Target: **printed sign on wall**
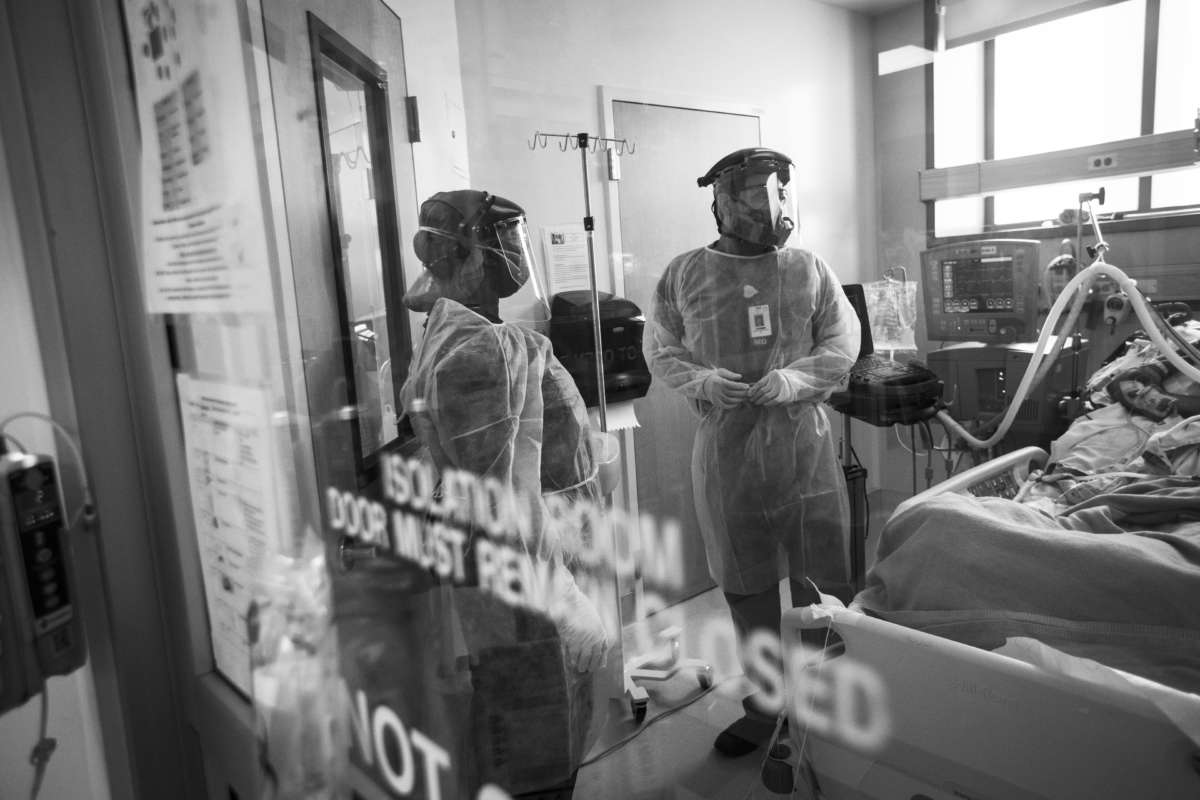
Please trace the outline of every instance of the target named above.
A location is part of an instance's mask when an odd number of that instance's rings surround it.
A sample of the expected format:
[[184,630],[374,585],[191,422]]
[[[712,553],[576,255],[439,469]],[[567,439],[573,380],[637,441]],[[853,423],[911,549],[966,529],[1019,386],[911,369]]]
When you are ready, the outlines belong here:
[[250,652],[246,618],[256,578],[269,554],[276,549],[279,516],[276,498],[276,472],[266,391],[197,380],[182,374],[177,377],[191,496],[204,582],[214,660],[218,669],[246,694],[250,694]]
[[169,0],[125,0],[125,10],[135,82],[142,144],[142,257],[147,310],[151,313],[228,312],[263,311],[271,309],[268,248],[236,3]]

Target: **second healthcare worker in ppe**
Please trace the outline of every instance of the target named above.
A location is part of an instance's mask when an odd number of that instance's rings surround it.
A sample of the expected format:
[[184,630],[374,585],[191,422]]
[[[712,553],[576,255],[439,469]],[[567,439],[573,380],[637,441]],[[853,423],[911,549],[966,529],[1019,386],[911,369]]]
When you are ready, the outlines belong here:
[[[751,148],[730,153],[697,180],[700,187],[712,186],[719,240],[675,257],[668,265],[656,289],[643,347],[654,377],[685,396],[701,419],[693,445],[692,472],[696,509],[711,574],[725,594],[741,642],[756,628],[780,633],[780,580],[788,576],[794,605],[812,604],[820,599],[813,585],[848,600],[850,590],[848,498],[829,423],[821,404],[843,381],[858,356],[860,324],[835,275],[820,257],[806,250],[784,246],[794,227],[790,158],[771,149]],[[753,694],[745,704],[747,714],[721,733],[714,746],[727,755],[744,755],[768,740],[776,720],[756,707]]]
[[[413,247],[427,269],[404,297],[407,308],[429,314],[400,400],[439,474],[452,469],[494,479],[516,496],[530,517],[516,544],[533,573],[505,573],[502,583],[506,592],[522,574],[549,574],[544,606],[505,602],[504,592],[485,591],[486,576],[478,576],[479,585],[455,588],[453,599],[473,696],[470,723],[454,765],[476,773],[470,789],[489,781],[520,797],[552,797],[567,792],[584,753],[592,708],[592,678],[605,658],[609,639],[596,608],[578,589],[562,546],[546,532],[544,495],[553,494],[595,501],[597,467],[585,405],[568,373],[554,357],[549,340],[524,326],[500,321],[499,302],[537,276],[523,210],[511,201],[479,190],[437,193],[422,204]],[[478,530],[467,545],[467,562],[478,563],[478,549],[498,543]],[[514,531],[499,543],[512,544]],[[545,301],[536,290],[533,303]]]

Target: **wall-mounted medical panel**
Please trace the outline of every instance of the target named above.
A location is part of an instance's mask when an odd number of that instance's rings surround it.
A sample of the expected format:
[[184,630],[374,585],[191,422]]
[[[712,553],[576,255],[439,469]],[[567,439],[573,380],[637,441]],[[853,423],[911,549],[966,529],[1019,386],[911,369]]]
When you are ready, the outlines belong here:
[[1180,130],[1034,155],[987,161],[944,168],[923,170],[919,174],[919,194],[922,201],[991,194],[1003,190],[1075,180],[1099,179],[1121,175],[1138,175],[1190,167],[1197,162],[1197,133],[1193,130]]

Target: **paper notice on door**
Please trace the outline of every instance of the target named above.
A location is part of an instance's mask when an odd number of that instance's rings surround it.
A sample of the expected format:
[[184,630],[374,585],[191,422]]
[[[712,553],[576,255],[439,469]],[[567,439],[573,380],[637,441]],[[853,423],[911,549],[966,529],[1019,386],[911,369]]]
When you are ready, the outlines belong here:
[[238,688],[250,694],[250,655],[246,617],[256,581],[266,558],[278,548],[280,515],[276,506],[276,474],[267,391],[197,380],[182,374],[177,376],[191,497],[205,592],[214,660],[218,669]]
[[200,0],[185,3],[168,0],[124,0],[142,143],[141,175],[142,193],[141,247],[147,311],[154,313],[269,311],[273,302],[256,150],[236,4]]
[[543,228],[543,241],[550,285],[549,291],[554,294],[575,290],[591,290],[591,284],[587,245],[587,234],[582,223],[569,223],[550,227]]

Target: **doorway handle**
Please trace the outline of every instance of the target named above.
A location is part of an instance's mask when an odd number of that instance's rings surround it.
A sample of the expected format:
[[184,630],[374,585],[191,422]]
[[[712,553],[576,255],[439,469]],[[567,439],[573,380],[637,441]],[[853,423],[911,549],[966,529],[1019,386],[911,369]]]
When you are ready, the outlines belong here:
[[360,544],[352,537],[343,534],[339,542],[338,552],[340,565],[343,571],[350,571],[355,564],[361,561],[371,560],[379,557],[379,550],[376,545]]

